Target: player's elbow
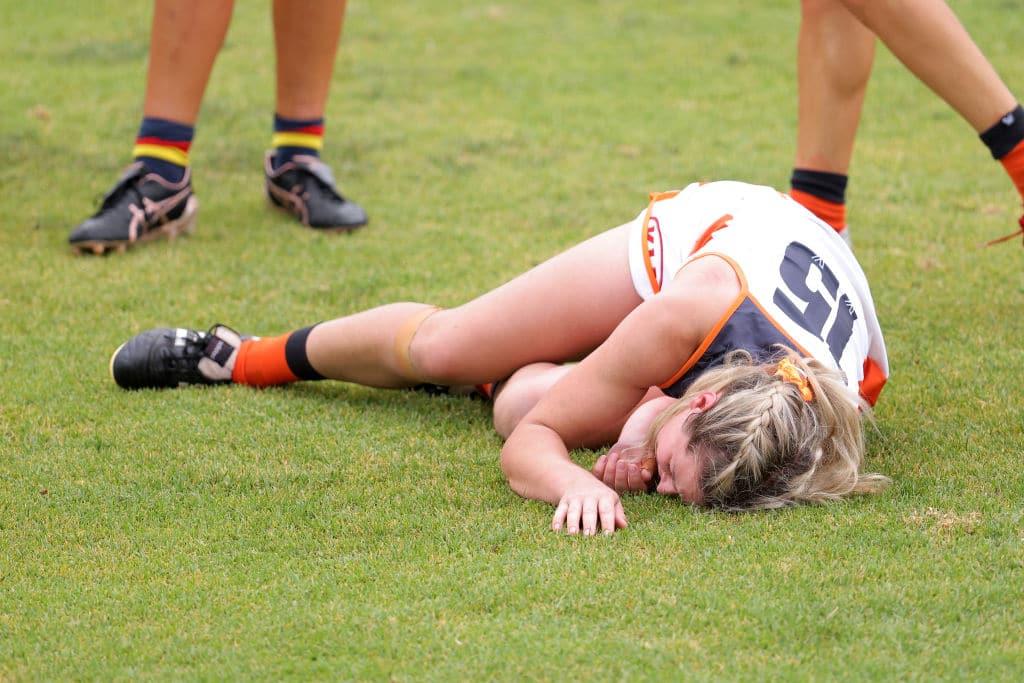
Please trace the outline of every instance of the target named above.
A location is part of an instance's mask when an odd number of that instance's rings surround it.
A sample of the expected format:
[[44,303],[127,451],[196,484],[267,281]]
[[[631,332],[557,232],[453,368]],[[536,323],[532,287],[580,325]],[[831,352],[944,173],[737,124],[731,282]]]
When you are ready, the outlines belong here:
[[502,449],[500,457],[500,465],[502,473],[506,479],[511,489],[520,496],[527,497],[525,481],[518,475],[518,458],[513,449],[508,447],[508,441]]

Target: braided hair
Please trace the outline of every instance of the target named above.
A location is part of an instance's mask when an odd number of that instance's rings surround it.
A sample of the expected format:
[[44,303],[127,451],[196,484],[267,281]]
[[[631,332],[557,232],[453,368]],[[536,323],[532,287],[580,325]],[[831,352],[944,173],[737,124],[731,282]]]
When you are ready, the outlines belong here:
[[791,350],[780,346],[779,357],[767,363],[757,363],[746,351],[735,351],[727,355],[722,366],[706,372],[692,384],[678,403],[679,408],[666,410],[652,425],[648,438],[650,445],[664,424],[687,405],[692,397],[710,390],[720,395],[714,406],[688,417],[689,447],[702,461],[701,488],[705,505],[730,510],[751,510],[783,507],[803,503],[819,503],[856,493],[873,493],[883,490],[890,480],[879,474],[860,474],[864,451],[862,416],[870,417],[870,407],[848,389],[842,374],[814,360],[804,360]]

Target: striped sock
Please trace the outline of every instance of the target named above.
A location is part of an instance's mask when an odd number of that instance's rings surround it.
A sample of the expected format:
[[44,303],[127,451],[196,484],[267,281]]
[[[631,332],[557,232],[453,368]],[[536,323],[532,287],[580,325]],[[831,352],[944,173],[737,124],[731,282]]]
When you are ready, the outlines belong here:
[[275,169],[288,162],[298,155],[305,155],[318,157],[323,146],[324,124],[324,118],[304,120],[287,119],[275,114],[274,121],[274,133],[272,139],[272,146],[274,150],[273,166]]
[[793,169],[790,196],[825,222],[839,233],[846,228],[845,192],[848,180],[848,175],[802,169]]
[[143,162],[147,168],[172,183],[180,182],[184,176],[189,163],[189,151],[194,135],[194,127],[159,118],[145,117],[142,121],[133,151],[133,160]]
[[310,332],[316,326],[311,326],[287,334],[274,337],[244,340],[239,348],[232,373],[232,381],[239,384],[261,387],[284,384],[302,380],[320,380],[326,378],[312,367],[306,354],[306,341]]

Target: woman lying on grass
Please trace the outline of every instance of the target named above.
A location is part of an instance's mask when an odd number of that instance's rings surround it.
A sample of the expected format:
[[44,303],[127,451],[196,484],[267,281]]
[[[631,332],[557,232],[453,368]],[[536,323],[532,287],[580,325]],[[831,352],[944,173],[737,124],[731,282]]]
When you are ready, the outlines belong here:
[[[864,448],[860,419],[879,394],[888,374],[886,354],[866,279],[847,244],[831,229],[791,199],[770,188],[728,181],[691,185],[681,191],[658,194],[635,220],[589,239],[474,300],[450,310],[419,303],[393,303],[272,338],[245,338],[219,324],[208,331],[157,329],[138,334],[114,352],[110,366],[115,381],[125,389],[234,382],[259,387],[327,378],[384,388],[408,388],[426,383],[445,386],[499,384],[494,397],[494,427],[506,439],[501,455],[502,470],[517,494],[556,505],[551,528],[589,534],[627,526],[618,492],[653,489],[693,504],[741,511],[820,501],[883,488],[886,477],[860,474]],[[614,445],[589,472],[571,462],[569,450]]]

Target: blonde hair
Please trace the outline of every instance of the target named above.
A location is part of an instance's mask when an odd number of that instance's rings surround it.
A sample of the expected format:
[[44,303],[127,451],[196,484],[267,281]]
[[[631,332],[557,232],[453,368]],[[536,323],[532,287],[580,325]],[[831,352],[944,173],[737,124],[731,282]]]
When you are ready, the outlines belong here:
[[[884,475],[860,473],[864,452],[862,417],[870,417],[870,407],[847,387],[842,374],[814,360],[805,360],[789,349],[781,346],[778,358],[768,363],[756,363],[745,350],[728,353],[722,366],[709,370],[696,379],[679,401],[660,415],[651,426],[647,439],[648,448],[653,448],[658,432],[672,417],[688,407],[691,398],[711,390],[720,396],[713,406],[688,418],[689,447],[702,461],[701,487],[704,505],[735,511],[785,507],[802,503],[819,503],[856,493],[878,493],[891,482]],[[798,385],[777,374],[780,360],[791,362],[807,380],[813,398],[805,400]]]

